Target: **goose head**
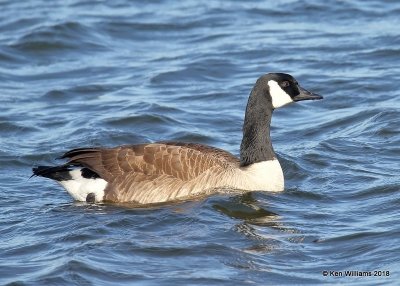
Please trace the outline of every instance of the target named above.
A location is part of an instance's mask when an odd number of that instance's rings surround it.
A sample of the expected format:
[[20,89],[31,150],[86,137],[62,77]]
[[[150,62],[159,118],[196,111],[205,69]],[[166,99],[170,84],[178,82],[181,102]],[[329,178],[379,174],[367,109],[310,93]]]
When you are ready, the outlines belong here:
[[282,73],[268,73],[259,78],[261,85],[266,86],[268,90],[269,96],[271,97],[272,105],[273,109],[279,108],[288,104],[299,101],[306,100],[314,100],[323,99],[323,97],[317,94],[311,92],[301,87],[297,81],[294,77],[288,74]]
[[242,168],[258,162],[275,160],[276,156],[273,149],[270,137],[270,127],[272,114],[275,109],[297,101],[322,99],[323,97],[317,94],[311,92],[301,87],[295,78],[288,74],[282,73],[268,73],[260,77],[256,82],[250,94],[246,109],[243,127],[243,136],[240,151],[240,164]]

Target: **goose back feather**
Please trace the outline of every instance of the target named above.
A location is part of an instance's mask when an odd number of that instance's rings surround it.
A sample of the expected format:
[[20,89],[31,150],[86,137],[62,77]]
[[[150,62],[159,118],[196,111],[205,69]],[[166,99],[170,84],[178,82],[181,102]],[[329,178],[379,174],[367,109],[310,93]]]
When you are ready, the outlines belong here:
[[[71,150],[60,157],[68,159],[67,165],[82,166],[88,168],[97,174],[108,183],[104,193],[104,201],[119,202],[137,202],[143,204],[151,202],[160,202],[174,200],[195,196],[204,191],[207,185],[215,187],[215,180],[209,181],[210,177],[216,178],[220,177],[228,171],[237,168],[239,164],[239,160],[231,154],[221,149],[199,144],[174,142],[160,142],[156,143],[120,146],[113,148],[82,148]],[[219,185],[224,186],[222,181]]]

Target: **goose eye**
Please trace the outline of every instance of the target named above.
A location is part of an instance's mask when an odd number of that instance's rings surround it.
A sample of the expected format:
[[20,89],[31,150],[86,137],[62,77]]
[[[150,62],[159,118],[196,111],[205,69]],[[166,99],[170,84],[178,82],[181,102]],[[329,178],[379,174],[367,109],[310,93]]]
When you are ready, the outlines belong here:
[[287,87],[291,84],[287,81],[283,81],[281,84],[282,87]]

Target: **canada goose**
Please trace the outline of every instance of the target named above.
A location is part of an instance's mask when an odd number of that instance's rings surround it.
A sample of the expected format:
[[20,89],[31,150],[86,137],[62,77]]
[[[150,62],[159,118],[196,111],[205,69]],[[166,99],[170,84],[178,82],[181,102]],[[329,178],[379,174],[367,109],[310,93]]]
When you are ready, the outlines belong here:
[[188,199],[195,196],[204,195],[231,190],[280,192],[284,190],[284,179],[282,170],[274,152],[270,138],[270,126],[273,110],[295,101],[321,99],[320,95],[314,94],[302,88],[291,75],[282,73],[270,73],[261,76],[255,84],[248,99],[243,128],[243,137],[240,148],[240,158],[237,158],[228,152],[217,148],[199,144],[174,142],[162,142],[122,146],[111,148],[82,148],[71,150],[60,158],[69,160],[61,166],[39,166],[33,169],[33,175],[50,178],[60,183],[75,200],[91,202],[131,202],[141,204],[157,203]]

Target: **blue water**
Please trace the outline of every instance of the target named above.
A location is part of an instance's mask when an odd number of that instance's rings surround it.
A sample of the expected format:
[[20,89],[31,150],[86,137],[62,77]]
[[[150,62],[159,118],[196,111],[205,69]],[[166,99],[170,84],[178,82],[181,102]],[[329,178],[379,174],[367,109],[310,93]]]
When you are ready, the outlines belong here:
[[[400,185],[399,178],[400,134],[399,84],[400,80],[400,1],[295,1],[126,1],[16,1],[0,1],[0,237],[0,285],[279,285],[283,284],[398,285],[400,278]],[[294,104],[274,112],[272,131],[273,144],[284,170],[286,182],[285,192],[276,194],[258,192],[240,196],[215,196],[202,200],[141,209],[115,205],[92,205],[74,202],[61,187],[43,178],[30,178],[32,166],[61,163],[55,159],[67,150],[81,146],[109,146],[166,140],[174,140],[204,143],[238,154],[245,106],[250,89],[260,75],[274,70],[293,74],[305,88],[324,95],[324,100]],[[379,276],[346,277],[343,271],[366,271]]]

